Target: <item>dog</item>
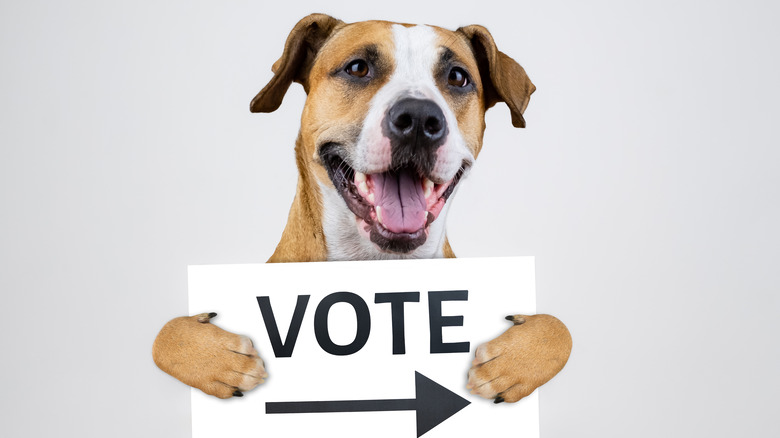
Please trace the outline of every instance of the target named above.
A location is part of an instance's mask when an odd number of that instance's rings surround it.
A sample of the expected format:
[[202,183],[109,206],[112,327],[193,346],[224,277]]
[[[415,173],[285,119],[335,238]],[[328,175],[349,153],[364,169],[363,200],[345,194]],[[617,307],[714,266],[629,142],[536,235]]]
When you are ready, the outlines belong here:
[[[453,31],[431,26],[369,21],[348,24],[327,15],[312,14],[299,21],[288,36],[281,58],[273,65],[273,79],[250,101],[251,112],[275,112],[293,81],[302,84],[307,95],[295,151],[299,176],[296,193],[281,240],[268,262],[455,257],[444,230],[449,201],[480,153],[485,125],[484,112],[500,101],[508,105],[514,127],[525,127],[524,112],[535,89],[522,66],[498,49],[490,33],[483,26],[471,25]],[[229,333],[210,323],[215,313],[173,319],[162,328],[153,345],[153,360],[163,370],[187,384],[219,398],[239,396],[263,382],[267,375],[263,362],[247,337]],[[514,315],[507,317],[514,324],[504,333],[476,349],[466,386],[475,394],[499,402],[517,402],[556,375],[566,364],[573,344],[565,324],[550,315]]]

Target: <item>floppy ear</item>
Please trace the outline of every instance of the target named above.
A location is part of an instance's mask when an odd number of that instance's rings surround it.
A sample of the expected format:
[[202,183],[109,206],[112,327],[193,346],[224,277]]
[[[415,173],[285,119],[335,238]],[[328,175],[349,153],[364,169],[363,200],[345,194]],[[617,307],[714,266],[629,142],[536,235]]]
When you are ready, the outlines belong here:
[[339,20],[324,14],[311,14],[298,22],[288,36],[282,56],[273,65],[272,70],[274,75],[270,82],[255,96],[250,105],[250,112],[272,112],[280,106],[286,92],[293,81],[301,83],[308,94],[308,73],[319,50],[335,28],[344,23]]
[[523,114],[530,100],[530,96],[536,89],[522,67],[510,57],[498,50],[492,36],[485,27],[477,25],[471,25],[460,28],[456,31],[462,33],[471,44],[478,63],[483,84],[486,110],[498,102],[505,102],[510,109],[513,126],[524,128],[526,125]]

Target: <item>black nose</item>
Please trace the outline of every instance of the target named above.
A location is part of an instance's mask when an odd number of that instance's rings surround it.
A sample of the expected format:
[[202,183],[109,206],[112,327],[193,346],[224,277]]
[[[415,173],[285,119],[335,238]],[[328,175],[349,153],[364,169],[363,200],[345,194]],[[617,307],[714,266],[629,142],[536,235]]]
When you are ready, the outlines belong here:
[[430,99],[404,98],[392,105],[387,111],[383,125],[384,135],[390,138],[394,165],[414,164],[423,171],[428,171],[432,170],[436,150],[445,142],[448,131],[446,120],[440,107]]
[[447,132],[446,120],[440,107],[431,100],[411,98],[405,98],[391,106],[387,114],[387,134],[392,140],[396,139],[406,143],[413,143],[420,147],[439,147]]

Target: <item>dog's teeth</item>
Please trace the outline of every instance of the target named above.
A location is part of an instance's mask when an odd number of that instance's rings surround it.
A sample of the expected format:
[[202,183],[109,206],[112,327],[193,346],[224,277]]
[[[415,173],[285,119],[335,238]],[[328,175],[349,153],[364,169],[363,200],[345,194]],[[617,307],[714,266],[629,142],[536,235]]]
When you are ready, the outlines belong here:
[[374,193],[370,193],[369,192],[368,197],[369,202],[373,204],[375,201],[375,197]]
[[376,206],[375,209],[377,220],[381,225],[383,223],[381,213],[381,206]]
[[366,175],[363,173],[355,171],[355,181],[358,183],[362,183],[366,181]]
[[424,195],[426,198],[430,196],[433,191],[434,186],[434,182],[429,179],[425,178],[423,184],[424,191]]
[[368,189],[367,184],[364,179],[364,181],[359,183],[358,186],[359,189],[361,193],[368,193]]

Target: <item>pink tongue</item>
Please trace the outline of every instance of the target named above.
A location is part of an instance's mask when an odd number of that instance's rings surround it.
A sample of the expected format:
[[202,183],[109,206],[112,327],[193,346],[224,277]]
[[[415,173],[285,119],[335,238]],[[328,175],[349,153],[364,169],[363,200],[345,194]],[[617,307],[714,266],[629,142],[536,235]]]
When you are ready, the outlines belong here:
[[409,233],[417,231],[423,228],[427,222],[426,203],[421,181],[419,176],[409,171],[404,170],[399,173],[393,172],[387,172],[371,175],[374,185],[375,205],[381,207],[382,225],[388,230],[395,233],[405,232]]

